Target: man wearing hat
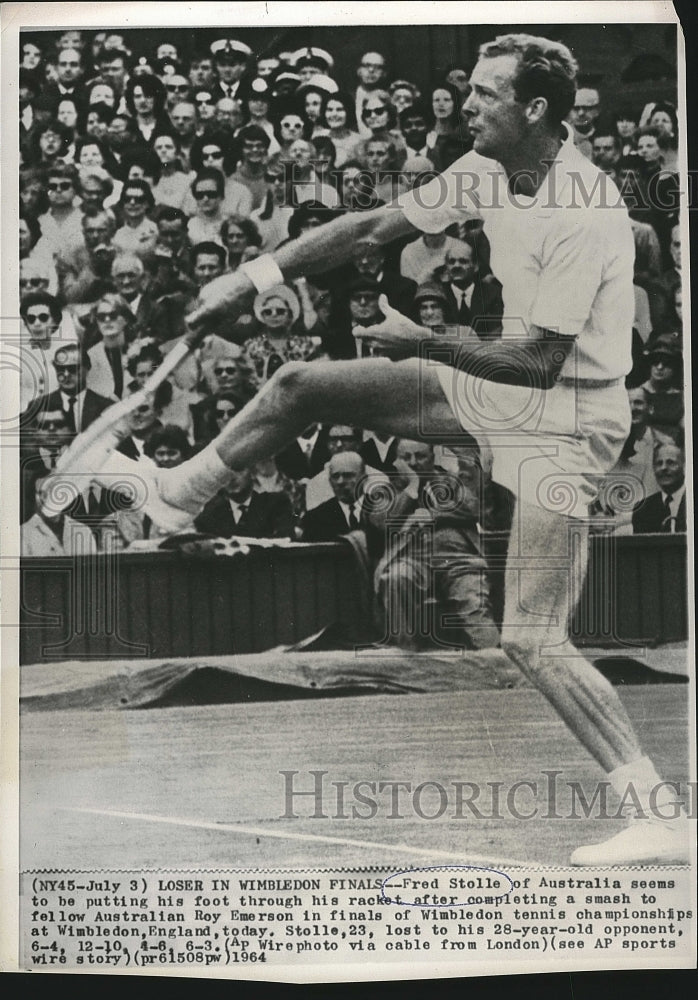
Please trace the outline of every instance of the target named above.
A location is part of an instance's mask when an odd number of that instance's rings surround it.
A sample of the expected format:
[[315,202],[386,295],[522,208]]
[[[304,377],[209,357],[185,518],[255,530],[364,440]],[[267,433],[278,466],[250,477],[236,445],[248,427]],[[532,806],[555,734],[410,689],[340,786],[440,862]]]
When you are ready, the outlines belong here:
[[321,74],[329,74],[334,66],[334,61],[331,55],[324,49],[309,46],[298,50],[291,55],[290,64],[299,75],[303,83],[309,82],[314,75]]
[[219,39],[211,44],[210,50],[214,58],[218,80],[214,96],[217,99],[221,97],[235,97],[237,93],[241,80],[247,70],[252,51],[249,46],[237,40],[231,39]]

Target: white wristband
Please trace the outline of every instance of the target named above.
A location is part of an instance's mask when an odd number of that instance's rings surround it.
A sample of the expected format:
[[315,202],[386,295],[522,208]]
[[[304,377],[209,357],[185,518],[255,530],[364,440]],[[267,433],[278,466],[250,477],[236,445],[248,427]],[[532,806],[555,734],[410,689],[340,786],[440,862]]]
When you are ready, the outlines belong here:
[[259,294],[285,282],[282,273],[271,254],[264,254],[241,265],[240,269],[252,281]]

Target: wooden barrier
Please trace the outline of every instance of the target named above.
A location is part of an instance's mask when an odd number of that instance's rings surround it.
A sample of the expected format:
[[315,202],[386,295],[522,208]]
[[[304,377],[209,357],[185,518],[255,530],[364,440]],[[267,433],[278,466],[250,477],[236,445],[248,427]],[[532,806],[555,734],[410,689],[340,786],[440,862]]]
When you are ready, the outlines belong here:
[[[34,663],[49,660],[190,656],[258,652],[280,644],[294,643],[335,620],[353,626],[365,619],[359,573],[351,549],[341,543],[287,548],[259,549],[246,556],[204,559],[168,552],[57,559],[26,558],[21,561],[20,663]],[[598,645],[643,645],[682,640],[687,637],[686,536],[665,534],[614,538],[599,536],[591,538],[588,582],[570,630],[574,643]],[[500,616],[506,538],[493,536],[487,539],[495,611]]]

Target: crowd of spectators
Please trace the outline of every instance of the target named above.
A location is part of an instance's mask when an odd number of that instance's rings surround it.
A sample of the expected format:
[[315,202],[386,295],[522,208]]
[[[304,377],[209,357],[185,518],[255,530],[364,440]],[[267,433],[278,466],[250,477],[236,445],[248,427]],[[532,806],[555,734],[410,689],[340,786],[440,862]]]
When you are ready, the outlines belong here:
[[[113,402],[140,388],[183,333],[202,285],[340,215],[374,208],[441,171],[469,150],[472,143],[459,113],[469,77],[458,68],[423,91],[411,80],[393,78],[383,54],[366,51],[356,67],[355,89],[342,92],[334,78],[336,54],[312,47],[260,57],[234,37],[224,37],[187,58],[161,32],[149,31],[150,48],[136,57],[123,34],[74,31],[38,33],[20,41],[20,313],[22,321],[22,543],[25,554],[61,554],[78,545],[82,551],[154,546],[161,540],[158,528],[119,491],[79,483],[65,516],[50,520],[35,497],[70,440]],[[256,298],[249,314],[220,324],[150,401],[130,416],[130,435],[119,448],[137,462],[174,466],[208,443],[286,361],[357,357],[353,329],[380,320],[380,297],[431,330],[483,338],[499,336],[502,311],[501,286],[490,270],[487,239],[475,217],[449,230],[387,247],[358,245],[352,263],[272,289]],[[568,121],[575,142],[616,184],[629,210],[636,244],[633,368],[627,380],[633,411],[633,430],[593,512],[602,525],[620,530],[686,530],[678,511],[683,491],[682,298],[675,108],[648,95],[644,108],[608,107],[596,88],[582,87]],[[431,510],[425,483],[437,468],[462,485],[465,526],[449,523],[444,538],[460,531],[461,547],[477,566],[480,531],[507,529],[511,499],[488,479],[487,461],[471,449],[427,455],[428,476],[400,455],[407,445],[366,430],[313,426],[274,459],[239,473],[191,526],[200,533],[321,540],[361,531],[376,536],[358,495],[351,501],[347,487],[393,477],[398,498],[415,479],[404,523],[418,510]],[[636,503],[657,510],[649,519],[613,499],[629,481],[643,485]]]

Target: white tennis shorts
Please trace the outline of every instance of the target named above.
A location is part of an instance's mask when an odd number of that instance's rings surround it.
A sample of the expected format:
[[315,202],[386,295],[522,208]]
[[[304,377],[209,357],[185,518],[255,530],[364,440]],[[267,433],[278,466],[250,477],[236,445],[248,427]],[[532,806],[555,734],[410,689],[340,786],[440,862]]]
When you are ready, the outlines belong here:
[[501,384],[482,379],[438,362],[427,361],[426,366],[435,370],[444,393],[459,424],[476,439],[483,452],[483,464],[491,464],[493,480],[510,490],[522,501],[558,514],[579,518],[588,518],[588,506],[597,496],[602,479],[615,466],[630,429],[630,412],[627,392],[623,384],[591,388],[560,384],[549,390]]

